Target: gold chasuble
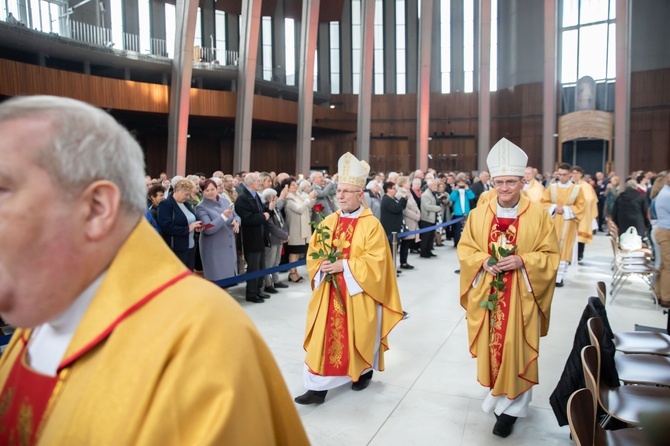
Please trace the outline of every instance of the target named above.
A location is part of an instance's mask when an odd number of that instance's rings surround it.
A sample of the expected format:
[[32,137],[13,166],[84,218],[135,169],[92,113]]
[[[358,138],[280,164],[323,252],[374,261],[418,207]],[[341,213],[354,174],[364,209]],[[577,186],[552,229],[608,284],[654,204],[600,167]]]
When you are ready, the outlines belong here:
[[553,204],[565,206],[569,206],[575,217],[571,219],[565,220],[563,214],[554,213],[554,223],[560,251],[560,261],[572,262],[573,250],[577,235],[579,222],[584,218],[586,210],[586,203],[580,187],[574,184],[567,188],[559,187],[555,184],[551,184],[546,190],[541,200],[540,205],[545,209],[549,209]]
[[528,185],[528,188],[523,191],[530,201],[534,203],[539,204],[545,190],[544,186],[533,178]]
[[25,347],[32,330],[17,329],[0,360],[0,440],[2,444],[79,445],[308,445],[308,440],[281,374],[268,348],[240,305],[214,284],[192,275],[143,217],[115,257],[81,321],[59,366],[55,377],[40,375],[27,366]]
[[595,191],[589,183],[581,179],[578,183],[583,193],[586,204],[584,217],[580,220],[578,228],[578,242],[588,244],[592,244],[593,240],[593,219],[598,218],[598,199]]
[[[388,334],[403,316],[397,284],[395,268],[393,264],[388,241],[381,223],[373,215],[369,208],[365,208],[358,218],[345,218],[339,211],[326,217],[321,223],[334,231],[329,241],[343,253],[342,259],[347,259],[352,275],[363,291],[351,297],[342,273],[334,275],[339,287],[342,304],[330,282],[324,280],[313,293],[308,309],[304,348],[306,352],[306,365],[311,373],[322,376],[348,376],[356,382],[364,370],[373,367],[377,329],[381,326],[381,344],[378,349],[380,371],[384,369],[384,351],[388,350]],[[307,267],[312,287],[323,258],[315,260],[307,254]],[[316,231],[311,238],[308,252],[318,252]]]
[[[470,353],[477,358],[478,381],[484,386],[490,388],[493,396],[505,395],[513,400],[539,382],[537,360],[539,353],[539,338],[546,335],[549,327],[550,311],[559,259],[557,242],[552,219],[546,211],[522,195],[518,205],[517,218],[497,218],[497,200],[490,201],[484,206],[475,208],[470,214],[458,246],[458,256],[461,267],[460,279],[461,305],[466,309]],[[504,273],[502,278],[506,289],[499,294],[497,306],[492,312],[481,306],[494,290],[491,285],[494,276],[483,270],[483,263],[490,257],[492,244],[510,249],[513,245],[517,247],[515,254],[521,256],[524,268]]]

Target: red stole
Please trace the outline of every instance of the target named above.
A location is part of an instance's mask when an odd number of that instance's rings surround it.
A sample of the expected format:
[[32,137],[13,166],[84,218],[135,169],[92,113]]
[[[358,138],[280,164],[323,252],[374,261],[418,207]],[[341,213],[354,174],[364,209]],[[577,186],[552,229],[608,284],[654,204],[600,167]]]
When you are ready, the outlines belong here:
[[[349,345],[349,337],[346,307],[347,288],[342,272],[334,275],[340,290],[340,300],[337,296],[335,287],[330,283],[328,310],[328,321],[325,333],[325,345],[324,352],[325,356],[323,376],[346,376],[348,372],[350,356]],[[341,259],[349,259],[351,242],[358,219],[339,216],[332,239],[333,243],[342,254]],[[344,307],[340,307],[340,301]]]
[[57,376],[51,377],[37,372],[28,366],[25,360],[28,339],[22,339],[23,345],[14,363],[0,395],[0,445],[31,445],[37,443],[41,426],[48,417],[49,410],[55,402],[70,370],[70,366],[78,359],[109,336],[116,326],[163,291],[186,277],[190,276],[191,272],[187,270],[158,287],[131,306],[81,350],[66,358],[58,365]]
[[50,406],[54,390],[61,381],[65,379],[67,372],[62,370],[57,376],[49,376],[36,372],[25,363],[25,353],[27,341],[24,340],[19,357],[13,365],[0,398],[0,444],[7,445],[31,445],[37,442],[37,431]]
[[[505,284],[505,290],[502,292],[498,291],[498,301],[496,307],[492,312],[495,319],[495,323],[490,329],[490,341],[489,345],[490,353],[490,365],[491,377],[490,388],[494,387],[499,373],[502,362],[503,350],[507,326],[509,318],[509,313],[513,279],[515,271],[507,271],[502,275],[502,279]],[[516,244],[516,237],[518,229],[518,217],[516,218],[493,218],[488,242],[489,252],[492,256],[491,247],[492,242],[497,248],[503,241],[503,235],[506,242],[504,248],[508,249]],[[496,292],[495,288],[491,287],[491,293]]]

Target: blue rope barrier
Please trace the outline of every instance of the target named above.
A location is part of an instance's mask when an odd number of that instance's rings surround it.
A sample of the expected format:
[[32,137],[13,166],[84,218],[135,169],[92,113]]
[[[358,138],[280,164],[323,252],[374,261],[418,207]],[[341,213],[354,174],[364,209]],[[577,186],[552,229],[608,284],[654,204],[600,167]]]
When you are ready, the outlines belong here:
[[[277,266],[232,277],[212,282],[221,287],[229,287],[236,284],[250,280],[257,279],[276,272],[283,272],[306,264],[306,260],[303,259],[298,261]],[[439,228],[459,223],[463,220],[463,216],[455,219],[436,225],[414,231],[404,232],[397,234],[398,238],[405,238],[410,236],[435,230]],[[392,235],[387,238],[391,239]]]
[[11,333],[10,335],[6,335],[0,336],[0,346],[3,346],[8,344],[12,336]]

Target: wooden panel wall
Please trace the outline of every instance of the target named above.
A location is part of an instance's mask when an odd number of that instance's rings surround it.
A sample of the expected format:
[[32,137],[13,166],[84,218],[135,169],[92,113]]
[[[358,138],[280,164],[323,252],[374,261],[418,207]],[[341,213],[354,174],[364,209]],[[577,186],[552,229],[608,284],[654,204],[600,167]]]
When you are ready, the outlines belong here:
[[650,71],[632,73],[630,99],[631,104],[630,117],[630,170],[647,170],[660,171],[670,168],[670,68]]

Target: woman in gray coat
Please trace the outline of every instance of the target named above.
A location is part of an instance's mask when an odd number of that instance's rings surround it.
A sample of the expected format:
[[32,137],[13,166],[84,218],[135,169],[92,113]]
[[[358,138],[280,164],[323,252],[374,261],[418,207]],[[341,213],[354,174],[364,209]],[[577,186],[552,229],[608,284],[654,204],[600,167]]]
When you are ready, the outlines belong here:
[[237,253],[235,239],[235,234],[239,232],[240,218],[235,214],[229,201],[218,196],[215,182],[209,179],[202,182],[201,186],[204,198],[196,208],[196,215],[202,222],[203,230],[200,237],[199,244],[205,278],[212,281],[216,281],[237,275]]

